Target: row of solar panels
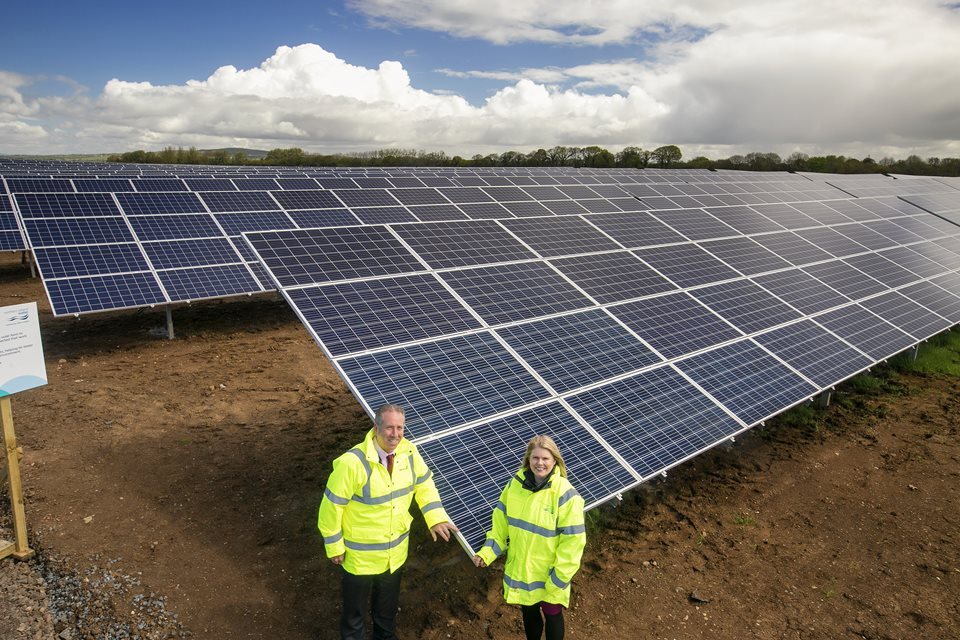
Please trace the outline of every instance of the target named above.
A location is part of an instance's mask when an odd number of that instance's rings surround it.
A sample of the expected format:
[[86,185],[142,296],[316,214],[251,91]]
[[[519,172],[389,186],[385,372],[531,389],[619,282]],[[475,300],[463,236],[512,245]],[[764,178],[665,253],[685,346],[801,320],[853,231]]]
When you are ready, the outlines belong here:
[[[247,239],[287,299],[368,411],[387,400],[407,406],[407,427],[435,469],[445,504],[471,544],[479,545],[499,489],[516,468],[523,441],[535,433],[553,433],[569,458],[572,481],[593,506],[886,358],[960,322],[960,229],[897,198],[842,201],[843,214],[824,203],[804,207],[809,211],[863,219],[823,225],[793,206],[782,206],[783,216],[751,216],[757,235],[670,244],[670,215],[703,215],[703,211],[662,212],[661,220],[644,213],[623,214],[620,224],[600,225],[601,215],[562,219],[384,226],[246,233]],[[715,224],[730,224],[723,208],[711,212]],[[711,229],[690,218],[686,231]]]
[[[960,321],[960,228],[950,220],[960,192],[942,180],[831,180],[834,186],[787,174],[717,180],[705,172],[662,174],[645,185],[627,172],[530,171],[557,180],[551,184],[497,184],[498,172],[458,172],[436,177],[484,182],[457,186],[401,186],[395,181],[415,177],[424,185],[431,172],[374,173],[390,187],[356,171],[315,177],[317,188],[145,193],[134,188],[117,192],[10,192],[37,257],[54,308],[114,308],[131,300],[170,300],[170,290],[200,294],[230,290],[226,283],[245,274],[261,289],[278,286],[368,412],[386,400],[407,406],[409,430],[434,468],[446,506],[472,545],[480,542],[499,489],[516,468],[523,443],[536,432],[553,434],[564,449],[573,482],[592,506]],[[250,194],[270,208],[257,211],[228,211]],[[319,189],[323,179],[348,179],[358,188],[343,188]],[[771,196],[743,205],[720,197]],[[335,202],[328,208],[298,205]]]

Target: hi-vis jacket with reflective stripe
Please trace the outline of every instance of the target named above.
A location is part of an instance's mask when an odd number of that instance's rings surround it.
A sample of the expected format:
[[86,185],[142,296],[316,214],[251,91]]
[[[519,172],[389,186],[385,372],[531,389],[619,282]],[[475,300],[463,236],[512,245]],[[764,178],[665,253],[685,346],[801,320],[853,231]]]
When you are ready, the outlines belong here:
[[570,581],[578,570],[586,540],[584,520],[584,501],[568,481],[555,470],[548,481],[549,485],[535,492],[523,487],[523,471],[510,480],[504,489],[492,515],[492,528],[479,554],[488,566],[506,550],[507,556],[504,571],[504,599],[511,604],[531,605],[542,601],[569,606]]
[[411,523],[410,504],[415,497],[428,527],[450,520],[443,508],[430,471],[414,445],[404,438],[396,448],[392,478],[381,463],[374,445],[375,430],[371,429],[364,441],[340,456],[334,462],[318,513],[318,527],[323,537],[327,557],[333,557],[345,553],[343,568],[354,575],[369,575],[395,571],[403,565],[408,555],[408,537]]

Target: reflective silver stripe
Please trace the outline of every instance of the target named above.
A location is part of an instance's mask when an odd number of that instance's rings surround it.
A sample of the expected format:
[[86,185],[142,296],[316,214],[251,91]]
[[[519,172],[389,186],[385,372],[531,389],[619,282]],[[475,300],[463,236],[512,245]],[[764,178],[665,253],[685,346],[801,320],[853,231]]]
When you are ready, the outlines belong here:
[[365,470],[367,478],[362,490],[362,496],[366,498],[370,497],[371,490],[370,488],[372,473],[372,469],[363,452],[357,448],[352,448],[347,452],[354,454],[361,462]]
[[502,550],[496,541],[492,539],[487,539],[484,544],[483,547],[491,549],[496,556],[500,556],[502,554]]
[[418,484],[414,467],[414,458],[413,453],[409,453],[409,463],[411,478],[411,484],[414,485]]
[[519,519],[507,516],[508,525],[545,537],[554,537],[558,534],[558,530],[547,529]]
[[392,541],[381,543],[363,543],[346,540],[343,542],[348,549],[359,551],[377,551],[388,550],[402,544],[409,537],[409,532],[406,532],[396,539]]
[[408,487],[396,490],[386,495],[375,497],[369,497],[369,491],[368,487],[365,496],[354,496],[353,500],[359,503],[370,505],[384,504],[398,498],[403,497],[413,492],[413,487]]
[[332,536],[323,538],[325,544],[333,544],[339,541],[343,538],[343,534],[342,530]]
[[343,506],[347,505],[350,499],[341,497],[335,494],[327,487],[324,492],[324,495],[327,499],[335,504]]
[[565,589],[567,587],[568,583],[562,581],[556,576],[555,569],[551,568],[549,575],[551,582],[556,586],[561,589]]
[[559,497],[558,506],[561,506],[571,499],[578,496],[577,491],[573,488],[571,488]]
[[442,505],[441,501],[436,501],[427,504],[421,507],[421,512],[424,513],[436,509],[441,509]]
[[432,477],[432,472],[428,469],[426,473],[418,478],[415,479],[415,484],[419,485],[420,484],[428,480]]
[[543,581],[527,583],[513,579],[504,573],[504,582],[506,586],[527,591],[532,591],[545,588],[545,582]]
[[495,510],[499,510],[505,514],[506,512],[506,508],[505,504],[501,501],[498,500],[498,502],[495,507]]
[[586,532],[585,525],[581,524],[582,525],[573,525],[562,527],[558,527],[557,532],[558,535],[569,535],[582,534]]

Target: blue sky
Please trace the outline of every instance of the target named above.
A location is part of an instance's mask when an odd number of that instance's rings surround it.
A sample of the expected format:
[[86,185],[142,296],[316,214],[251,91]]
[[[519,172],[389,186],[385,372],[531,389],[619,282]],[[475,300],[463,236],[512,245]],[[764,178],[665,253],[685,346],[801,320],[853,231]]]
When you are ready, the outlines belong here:
[[598,144],[612,149],[678,143],[688,157],[699,152],[714,158],[754,151],[887,155],[960,156],[960,37],[957,6],[935,0],[806,0],[707,0],[695,3],[660,0],[402,0],[347,0],[320,2],[209,2],[121,3],[29,2],[6,6],[4,38],[0,39],[0,153],[100,152],[169,146],[298,146],[311,151],[351,151],[391,147],[437,149],[462,155],[555,146]]

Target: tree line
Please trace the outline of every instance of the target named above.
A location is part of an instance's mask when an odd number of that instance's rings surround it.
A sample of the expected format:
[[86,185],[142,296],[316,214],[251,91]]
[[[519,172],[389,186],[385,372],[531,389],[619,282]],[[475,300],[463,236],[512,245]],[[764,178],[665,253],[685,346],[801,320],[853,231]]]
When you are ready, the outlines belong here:
[[960,176],[960,158],[922,158],[913,154],[904,159],[883,158],[879,160],[868,157],[858,159],[841,155],[811,156],[796,151],[785,159],[775,153],[753,152],[717,160],[700,156],[684,161],[681,149],[675,145],[664,145],[648,151],[638,146],[629,146],[615,153],[598,146],[556,146],[549,149],[540,148],[532,152],[508,151],[464,158],[458,155],[450,156],[442,151],[428,151],[413,149],[388,149],[351,153],[317,154],[306,152],[299,148],[279,148],[271,150],[261,157],[253,157],[242,151],[189,149],[168,147],[156,152],[140,150],[109,156],[107,161],[129,163],[237,165],[324,167],[428,166],[435,167],[555,167],[562,166],[582,168],[673,168],[724,169],[762,171],[801,171],[844,174],[889,173],[921,175]]

